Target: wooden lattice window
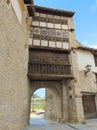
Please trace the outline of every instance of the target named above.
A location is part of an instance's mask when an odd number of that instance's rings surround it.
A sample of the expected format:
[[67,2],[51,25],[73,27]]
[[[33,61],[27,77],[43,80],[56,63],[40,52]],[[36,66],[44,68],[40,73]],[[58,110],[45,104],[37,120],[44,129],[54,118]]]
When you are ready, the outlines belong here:
[[95,65],[96,67],[97,65],[97,55],[94,55]]

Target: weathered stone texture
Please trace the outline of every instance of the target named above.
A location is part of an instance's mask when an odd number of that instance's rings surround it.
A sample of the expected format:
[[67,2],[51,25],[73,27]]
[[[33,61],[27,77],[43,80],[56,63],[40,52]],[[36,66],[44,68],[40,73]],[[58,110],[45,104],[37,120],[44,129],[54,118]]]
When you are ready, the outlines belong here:
[[[73,50],[71,54],[72,60],[72,67],[74,79],[73,81],[73,85],[74,89],[73,87],[74,94],[75,110],[76,113],[74,119],[76,119],[76,121],[80,122],[84,120],[84,116],[82,102],[82,96],[80,92],[80,85],[79,80],[80,82],[80,77],[78,67],[78,63],[77,54],[75,50]],[[83,84],[82,82],[81,85]],[[72,108],[72,105],[71,106]]]
[[[52,86],[53,87],[46,88],[46,113],[45,118],[49,120],[59,121],[60,119],[60,102],[58,93],[56,88],[55,85],[51,84]],[[55,84],[57,85],[56,82]]]
[[20,24],[12,7],[11,5],[9,9],[6,3],[6,0],[0,0],[0,129],[3,130],[20,130],[28,123],[29,115],[29,109],[28,105],[29,95],[29,87],[27,79],[27,65],[28,59],[27,61],[28,55],[27,47],[28,39],[28,28],[26,22],[26,11],[25,9],[22,13],[22,23]]
[[74,31],[73,19],[72,18],[68,18],[68,23],[70,31],[69,32],[70,41],[70,45],[71,47],[75,47],[76,45],[76,40],[75,36]]
[[82,100],[82,95],[86,94],[84,95],[87,95],[88,93],[88,95],[92,93],[93,94],[95,95],[95,102],[97,105],[96,96],[97,88],[96,79],[95,75],[91,69],[91,72],[88,73],[88,76],[85,76],[84,70],[79,70],[78,65],[78,59],[76,50],[73,50],[71,54],[73,55],[71,55],[72,57],[72,64],[74,79],[74,89],[75,95],[76,111],[76,116],[78,121],[81,121],[85,119],[84,110],[84,108]]
[[78,64],[78,59],[76,50],[73,49],[69,55],[65,50],[61,52],[57,51],[45,50],[47,51],[41,50],[34,50],[35,48],[30,52],[29,59],[30,63],[37,63],[54,64],[71,65],[73,74],[73,79],[68,78],[63,80],[63,79],[56,81],[55,80],[51,81],[48,78],[48,81],[33,81],[29,82],[27,78],[28,60],[28,46],[27,44],[35,46],[42,46],[46,47],[66,49],[68,50],[79,45],[79,43],[75,41],[74,31],[74,27],[72,18],[68,17],[69,18],[55,15],[43,14],[35,13],[36,18],[30,18],[32,26],[34,26],[30,28],[30,37],[28,40],[28,27],[26,23],[27,17],[27,11],[24,5],[22,0],[17,0],[19,1],[22,17],[22,22],[15,13],[15,11],[11,4],[7,4],[5,0],[1,0],[0,3],[0,126],[1,130],[22,130],[24,126],[25,126],[29,123],[30,111],[30,104],[31,94],[36,90],[40,88],[46,88],[46,111],[45,118],[56,121],[67,122],[67,121],[74,122],[79,122],[84,120],[84,112],[83,108],[82,97],[83,93],[91,92],[96,95],[95,98],[96,108],[97,110],[97,87],[96,78],[92,70],[87,77],[84,74],[84,70],[79,71]]

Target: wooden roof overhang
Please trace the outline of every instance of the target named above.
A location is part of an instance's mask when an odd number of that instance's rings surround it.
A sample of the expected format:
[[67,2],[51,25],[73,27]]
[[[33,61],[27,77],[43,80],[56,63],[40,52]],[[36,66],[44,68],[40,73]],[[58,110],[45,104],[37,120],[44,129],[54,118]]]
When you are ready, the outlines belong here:
[[50,8],[38,6],[34,6],[35,8],[36,13],[37,12],[49,14],[63,16],[72,17],[73,16],[75,12],[62,10]]
[[34,4],[33,0],[24,0],[24,3],[27,4],[33,4],[34,6]]
[[75,47],[71,48],[73,49],[77,49],[75,50],[79,49],[89,51],[95,55],[97,55],[97,49],[95,48],[86,47],[82,46],[78,46],[78,47],[73,48]]
[[24,0],[24,2],[26,5],[28,10],[29,16],[34,16],[35,13],[34,2],[33,0]]
[[29,11],[30,16],[33,16],[33,11],[32,13],[34,7],[34,13],[37,12],[48,14],[55,15],[68,17],[72,17],[73,16],[75,12],[69,11],[61,10],[50,8],[38,6],[34,6],[34,4],[32,8],[32,6],[30,3],[28,10],[29,8],[28,12]]
[[35,14],[35,10],[37,12],[49,14],[63,16],[72,17],[73,16],[75,12],[62,10],[50,8],[38,6],[34,6],[34,1],[32,0],[24,0],[24,3],[27,5],[28,9],[29,15],[32,16]]
[[32,17],[35,15],[35,10],[34,5],[28,5],[30,4],[27,5],[29,16]]

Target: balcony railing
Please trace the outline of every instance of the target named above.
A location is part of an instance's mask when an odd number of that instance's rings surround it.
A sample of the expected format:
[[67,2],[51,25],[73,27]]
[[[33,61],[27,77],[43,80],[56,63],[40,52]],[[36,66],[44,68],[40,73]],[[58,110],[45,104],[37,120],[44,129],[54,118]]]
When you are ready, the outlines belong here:
[[47,77],[45,76],[50,77],[70,77],[71,75],[71,66],[70,65],[66,65],[54,64],[38,63],[29,63],[28,76],[29,77],[33,77],[33,78],[37,76],[39,77],[39,75],[41,79],[42,76]]

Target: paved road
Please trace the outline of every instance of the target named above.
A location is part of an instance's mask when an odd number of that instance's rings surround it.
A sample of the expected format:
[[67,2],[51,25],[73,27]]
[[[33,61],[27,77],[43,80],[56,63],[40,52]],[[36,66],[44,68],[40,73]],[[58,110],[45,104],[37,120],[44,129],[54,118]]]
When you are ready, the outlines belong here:
[[97,119],[90,119],[92,120],[88,120],[84,121],[87,123],[85,124],[69,124],[69,125],[78,130],[97,130]]
[[52,121],[47,121],[42,118],[42,116],[38,117],[31,118],[30,123],[32,125],[27,126],[24,130],[97,130],[97,119],[95,120],[90,120],[86,121],[86,124],[71,124],[69,123],[65,124],[59,123]]
[[30,123],[31,124],[24,129],[25,130],[76,130],[74,128],[70,127],[67,125],[60,123],[59,123],[52,121],[47,121],[42,118],[43,116],[42,115],[38,117],[31,118]]

